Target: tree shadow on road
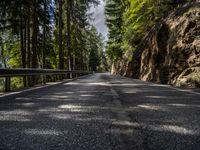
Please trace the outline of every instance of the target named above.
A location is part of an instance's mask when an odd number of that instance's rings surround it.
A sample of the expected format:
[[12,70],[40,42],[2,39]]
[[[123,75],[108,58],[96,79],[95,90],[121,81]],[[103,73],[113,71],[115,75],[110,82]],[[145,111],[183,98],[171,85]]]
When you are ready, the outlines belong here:
[[[200,149],[199,141],[200,137],[199,126],[200,122],[200,114],[199,110],[200,104],[198,96],[187,93],[182,93],[175,90],[160,86],[156,86],[152,84],[124,79],[119,80],[114,78],[103,82],[99,80],[94,83],[93,80],[80,80],[70,83],[41,89],[40,91],[34,91],[14,97],[9,97],[5,98],[0,101],[0,149],[69,149],[77,150],[82,149],[123,150],[128,149],[133,150],[152,149],[174,149],[178,150],[185,149]],[[123,105],[116,105],[114,95],[110,92],[111,88],[110,83],[120,96],[120,100]],[[129,117],[121,117],[125,112]]]

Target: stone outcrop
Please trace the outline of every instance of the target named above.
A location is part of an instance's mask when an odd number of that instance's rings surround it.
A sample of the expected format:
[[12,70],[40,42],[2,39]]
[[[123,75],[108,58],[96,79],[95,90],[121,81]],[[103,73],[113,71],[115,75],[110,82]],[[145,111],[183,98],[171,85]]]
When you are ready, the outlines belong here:
[[[169,16],[164,19],[157,24],[152,29],[147,35],[138,47],[133,56],[132,61],[127,61],[126,59],[115,64],[115,71],[126,76],[137,78],[147,81],[151,81],[159,83],[167,84],[171,84],[176,86],[197,87],[200,85],[200,5],[199,1],[194,3],[185,5],[172,12]],[[119,69],[124,68],[126,69]]]

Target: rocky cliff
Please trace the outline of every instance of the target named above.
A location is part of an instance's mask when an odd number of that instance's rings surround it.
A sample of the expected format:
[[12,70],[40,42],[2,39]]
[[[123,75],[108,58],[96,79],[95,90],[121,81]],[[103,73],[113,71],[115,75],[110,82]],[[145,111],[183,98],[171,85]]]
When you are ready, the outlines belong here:
[[117,72],[126,76],[137,78],[147,81],[151,81],[159,83],[170,84],[177,86],[196,87],[200,86],[200,2],[196,2],[192,4],[187,4],[170,13],[170,15],[161,21],[151,29],[152,30],[148,33],[135,52],[131,61],[127,60],[125,54],[123,61],[120,61],[113,65],[113,73]]

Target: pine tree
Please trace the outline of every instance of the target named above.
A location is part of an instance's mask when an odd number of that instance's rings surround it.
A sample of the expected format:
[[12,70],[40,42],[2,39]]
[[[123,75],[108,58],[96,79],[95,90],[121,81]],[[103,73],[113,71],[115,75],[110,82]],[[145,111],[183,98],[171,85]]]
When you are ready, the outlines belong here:
[[123,21],[122,19],[124,8],[124,2],[121,0],[107,0],[106,3],[105,9],[106,19],[106,23],[108,27],[109,31],[109,38],[107,44],[107,52],[109,56],[112,60],[115,60],[122,56],[121,44],[122,40],[122,35],[121,37]]
[[62,0],[58,0],[59,8],[59,22],[58,20],[59,24],[59,32],[58,36],[59,48],[59,69],[64,69],[63,54],[63,41],[62,43],[63,39],[62,41],[63,37],[63,21],[62,17],[63,13],[63,2]]

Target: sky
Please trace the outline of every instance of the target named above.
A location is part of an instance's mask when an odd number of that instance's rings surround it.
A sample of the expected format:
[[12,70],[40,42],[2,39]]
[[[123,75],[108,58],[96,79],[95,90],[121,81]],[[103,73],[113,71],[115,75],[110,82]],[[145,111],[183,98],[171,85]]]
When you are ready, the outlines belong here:
[[104,8],[105,2],[102,0],[100,0],[100,5],[99,3],[98,7],[92,7],[90,11],[91,13],[92,11],[93,15],[94,21],[91,22],[97,29],[99,33],[101,33],[105,38],[105,40],[107,40],[107,36],[108,32],[107,26],[105,25],[105,21]]

